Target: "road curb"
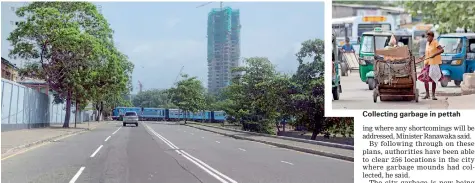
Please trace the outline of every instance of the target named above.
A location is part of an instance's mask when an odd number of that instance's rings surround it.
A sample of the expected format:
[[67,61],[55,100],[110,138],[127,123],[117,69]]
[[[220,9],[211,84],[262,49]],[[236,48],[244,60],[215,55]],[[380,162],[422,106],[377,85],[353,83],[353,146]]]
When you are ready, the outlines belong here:
[[245,137],[218,132],[192,125],[186,124],[186,126],[192,127],[194,128],[215,133],[234,138],[258,142],[267,144],[272,145],[283,148],[290,149],[302,152],[310,153],[312,154],[324,156],[333,158],[347,161],[354,162],[354,157],[350,157],[342,155],[330,153],[326,152],[303,148],[281,144],[278,143],[261,140]]
[[6,152],[1,154],[2,158],[4,157],[2,156],[6,156],[10,153],[15,152],[19,150],[27,148],[55,140],[63,137],[77,134],[92,130],[93,130],[99,126],[98,124],[98,126],[88,129],[83,129],[76,131],[71,132],[59,135],[45,139],[36,141],[31,143],[26,144],[15,147],[12,148],[7,150]]
[[226,128],[208,125],[204,124],[196,123],[192,123],[190,124],[200,125],[208,127],[221,129],[224,130],[238,132],[245,133],[262,136],[270,137],[280,139],[288,140],[306,143],[310,143],[311,144],[324,146],[338,148],[350,150],[354,150],[354,146],[343,144],[334,143],[328,142],[318,141],[302,139],[290,137],[286,137],[273,135],[263,134],[261,133],[249,132],[241,130],[237,130]]

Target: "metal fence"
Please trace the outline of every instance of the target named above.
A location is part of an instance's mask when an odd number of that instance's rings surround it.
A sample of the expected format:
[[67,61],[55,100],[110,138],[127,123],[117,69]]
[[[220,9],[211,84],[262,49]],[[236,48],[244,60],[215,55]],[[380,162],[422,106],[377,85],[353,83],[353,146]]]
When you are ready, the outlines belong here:
[[[1,116],[1,123],[2,131],[43,127],[47,127],[51,124],[62,124],[64,121],[66,112],[65,109],[65,104],[53,104],[54,97],[40,92],[17,83],[8,80],[2,79]],[[70,124],[74,124],[75,118],[73,111],[75,111],[74,105],[72,106]],[[78,123],[88,120],[83,120],[85,112],[81,112],[78,116]]]

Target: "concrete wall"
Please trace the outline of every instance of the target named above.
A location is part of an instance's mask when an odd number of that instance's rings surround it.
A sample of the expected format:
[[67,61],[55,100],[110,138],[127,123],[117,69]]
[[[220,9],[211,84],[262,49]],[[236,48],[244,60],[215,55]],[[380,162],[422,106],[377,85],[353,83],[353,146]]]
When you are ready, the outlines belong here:
[[[2,79],[1,118],[1,131],[5,131],[23,129],[43,127],[47,127],[53,124],[63,124],[65,117],[65,104],[53,104],[54,97],[51,95],[47,95],[12,81]],[[75,111],[74,106],[72,106],[70,124],[74,124],[75,120],[73,111]],[[78,119],[78,123],[82,123],[84,116],[84,112],[80,112]]]

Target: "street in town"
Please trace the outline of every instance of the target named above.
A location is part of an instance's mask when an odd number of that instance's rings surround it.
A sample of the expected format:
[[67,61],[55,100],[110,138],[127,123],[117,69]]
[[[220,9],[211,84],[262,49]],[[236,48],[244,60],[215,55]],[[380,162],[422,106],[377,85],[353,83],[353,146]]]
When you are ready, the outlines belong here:
[[436,91],[437,100],[430,100],[422,99],[425,93],[424,83],[417,81],[416,85],[419,91],[419,102],[411,101],[380,101],[378,97],[377,103],[373,103],[373,91],[368,89],[368,85],[366,83],[362,82],[357,71],[354,71],[347,76],[342,76],[341,79],[342,91],[339,100],[332,100],[332,109],[416,109],[414,110],[421,109],[421,110],[428,109],[475,109],[475,104],[467,102],[465,101],[475,101],[475,95],[467,95],[461,96],[461,91],[460,87],[456,87],[453,83],[449,83],[449,86],[445,87],[441,87],[439,82]]
[[131,182],[155,182],[170,183],[185,182],[189,183],[196,182],[246,183],[265,182],[353,182],[353,162],[336,159],[277,147],[257,142],[237,139],[183,125],[166,122],[140,122],[138,127],[131,126],[123,127],[120,122],[101,122],[102,124],[89,131],[31,147],[27,150],[6,157],[2,156],[2,182],[9,183],[35,182],[39,183],[64,182]]

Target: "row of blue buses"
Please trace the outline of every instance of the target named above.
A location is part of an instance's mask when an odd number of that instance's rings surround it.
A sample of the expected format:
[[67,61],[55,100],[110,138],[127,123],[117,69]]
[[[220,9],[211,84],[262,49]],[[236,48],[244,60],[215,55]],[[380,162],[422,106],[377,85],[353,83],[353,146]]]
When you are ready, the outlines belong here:
[[222,122],[226,119],[226,115],[224,111],[203,111],[192,113],[194,112],[185,112],[181,110],[177,109],[153,108],[129,107],[118,107],[113,110],[112,115],[113,120],[121,120],[123,115],[127,112],[132,112],[132,111],[137,113],[141,121],[177,121],[186,119],[191,121],[215,122]]

